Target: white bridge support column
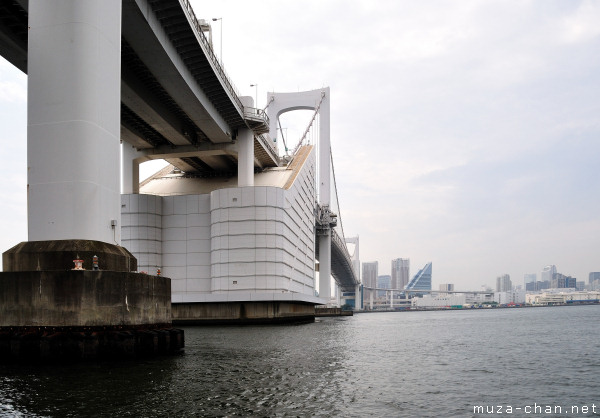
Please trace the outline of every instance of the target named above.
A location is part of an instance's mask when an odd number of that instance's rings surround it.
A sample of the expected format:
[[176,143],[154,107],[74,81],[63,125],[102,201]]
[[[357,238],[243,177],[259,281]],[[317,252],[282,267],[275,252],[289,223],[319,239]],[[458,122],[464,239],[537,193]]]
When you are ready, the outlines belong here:
[[128,143],[124,142],[122,145],[122,152],[121,156],[122,160],[122,194],[139,194],[139,185],[140,181],[139,174],[140,164],[150,159],[142,152],[137,151],[135,147]]
[[331,298],[331,231],[327,230],[324,234],[318,236],[319,242],[319,297],[324,299],[328,304]]
[[369,293],[370,293],[370,309],[373,310],[374,294],[375,291],[371,289]]
[[355,287],[355,309],[358,310],[362,310],[361,295],[361,285],[359,284],[358,283]]
[[87,239],[120,244],[120,100],[121,0],[51,1],[30,1],[29,6],[28,79],[28,233],[30,241],[44,240]]
[[394,306],[394,292],[395,291],[391,290],[390,295],[390,308],[393,308]]
[[238,147],[238,187],[254,186],[254,141],[253,132],[248,129],[239,129],[237,139]]
[[[254,133],[249,129],[239,129],[236,141],[238,146],[238,187],[254,186]],[[253,98],[249,96],[244,96],[239,98],[245,107],[253,107],[254,103]]]
[[[357,236],[355,237],[345,237],[345,241],[348,245],[348,243],[354,244],[354,249],[351,259],[353,264],[353,268],[359,283],[355,287],[355,309],[359,310],[363,309],[362,303],[360,277],[360,268],[359,245],[359,237]],[[363,291],[364,294],[364,288]]]

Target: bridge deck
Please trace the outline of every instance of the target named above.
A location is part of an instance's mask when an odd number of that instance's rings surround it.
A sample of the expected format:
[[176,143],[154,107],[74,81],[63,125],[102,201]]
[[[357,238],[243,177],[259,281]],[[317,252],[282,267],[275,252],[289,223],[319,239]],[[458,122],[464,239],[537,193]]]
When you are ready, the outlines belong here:
[[[123,0],[121,64],[122,68],[121,97],[121,139],[140,150],[170,149],[159,157],[152,151],[153,158],[164,158],[182,170],[203,175],[227,174],[237,169],[236,150],[228,154],[210,155],[200,150],[196,153],[187,152],[184,158],[178,155],[180,147],[197,146],[204,144],[233,144],[239,129],[251,129],[255,134],[255,168],[279,167],[279,158],[270,140],[262,137],[268,130],[268,117],[261,111],[244,106],[236,90],[205,36],[201,22],[197,19],[188,0]],[[0,6],[0,54],[23,72],[27,72],[29,0],[6,0]]]

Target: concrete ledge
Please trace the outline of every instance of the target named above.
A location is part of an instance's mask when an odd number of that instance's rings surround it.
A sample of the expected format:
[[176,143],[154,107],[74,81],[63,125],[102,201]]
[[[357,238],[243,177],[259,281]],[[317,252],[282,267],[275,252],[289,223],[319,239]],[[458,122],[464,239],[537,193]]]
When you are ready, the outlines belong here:
[[73,260],[78,258],[84,261],[83,268],[92,270],[92,259],[94,255],[98,256],[100,270],[106,270],[128,272],[137,271],[137,260],[128,250],[120,246],[99,241],[89,240],[55,240],[53,241],[32,241],[22,242],[3,253],[3,268],[4,272],[13,271],[41,271],[58,270],[63,271],[72,269],[74,265]]
[[135,273],[108,271],[71,270],[59,271],[0,272],[0,327],[82,327],[139,326],[171,323],[171,281],[167,278]]
[[345,316],[353,316],[353,311],[349,311],[343,310],[340,308],[317,307],[315,310],[315,316],[318,317],[324,317]]
[[184,303],[172,305],[173,323],[183,325],[209,325],[232,324],[250,324],[285,323],[314,322],[315,314],[314,304],[287,302],[255,302],[247,301],[242,302],[200,303]]
[[271,293],[265,292],[264,293],[252,292],[231,291],[227,293],[195,293],[189,292],[185,294],[173,294],[172,301],[174,304],[183,303],[210,303],[233,302],[291,302],[313,304],[313,305],[326,304],[325,300],[318,297],[300,293],[280,293],[275,292]]

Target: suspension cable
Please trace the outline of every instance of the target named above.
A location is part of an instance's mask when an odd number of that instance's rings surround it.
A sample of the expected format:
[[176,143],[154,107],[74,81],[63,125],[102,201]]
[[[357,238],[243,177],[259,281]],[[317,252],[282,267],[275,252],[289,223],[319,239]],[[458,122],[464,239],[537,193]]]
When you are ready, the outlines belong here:
[[338,224],[340,227],[342,234],[342,238],[345,242],[345,235],[344,233],[340,207],[338,195],[336,179],[332,153],[330,146],[330,157],[332,176],[333,174],[333,179],[337,208],[338,214],[337,212],[338,218]]
[[320,107],[325,97],[325,92],[321,92],[321,99],[315,109],[315,113],[313,115],[309,124],[299,142],[294,149],[292,154],[294,155],[299,148],[303,143],[306,138],[306,137],[310,131],[310,129],[318,114],[320,109]]
[[280,120],[278,117],[277,120],[279,126],[279,130],[280,130],[283,142],[286,154],[287,155],[289,155],[288,150],[288,149],[283,131]]

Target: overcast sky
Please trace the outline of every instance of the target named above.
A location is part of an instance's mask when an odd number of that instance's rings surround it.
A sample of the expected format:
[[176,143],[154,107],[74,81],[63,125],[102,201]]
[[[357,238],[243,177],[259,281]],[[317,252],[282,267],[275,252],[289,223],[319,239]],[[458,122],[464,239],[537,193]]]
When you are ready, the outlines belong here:
[[[433,262],[433,285],[453,282],[458,290],[495,284],[495,277],[509,273],[514,284],[522,284],[524,273],[538,273],[548,264],[555,264],[559,272],[587,281],[589,272],[600,270],[600,1],[503,0],[409,1],[210,1],[190,0],[199,19],[223,18],[213,24],[213,41],[218,55],[221,48],[220,27],[225,68],[242,94],[255,96],[257,83],[259,106],[265,106],[267,91],[287,92],[309,90],[327,86],[331,88],[332,146],[344,229],[347,236],[359,235],[361,261],[379,261],[379,274],[389,274],[392,258],[411,258],[411,275],[428,262]],[[26,238],[26,77],[3,60],[0,64],[0,169],[3,201],[0,205],[0,250],[4,251]],[[300,137],[298,117],[281,121],[292,144]]]

